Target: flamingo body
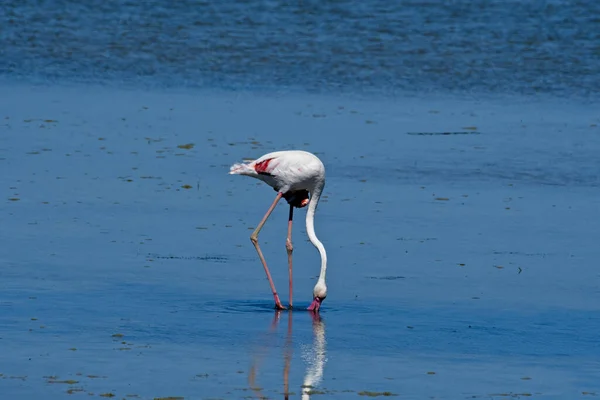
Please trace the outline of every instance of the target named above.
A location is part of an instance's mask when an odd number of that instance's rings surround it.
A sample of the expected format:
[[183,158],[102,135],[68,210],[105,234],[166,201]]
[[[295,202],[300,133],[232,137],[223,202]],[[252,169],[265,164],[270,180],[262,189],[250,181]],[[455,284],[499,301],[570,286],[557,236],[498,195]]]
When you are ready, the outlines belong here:
[[325,182],[325,167],[319,158],[313,154],[305,151],[291,150],[289,151],[279,151],[266,154],[256,160],[246,163],[237,163],[232,165],[229,173],[249,176],[260,180],[266,183],[277,191],[278,195],[265,216],[252,235],[251,239],[258,253],[272,288],[277,308],[282,308],[267,266],[258,243],[258,234],[281,197],[285,198],[289,204],[290,208],[287,244],[290,278],[290,308],[292,301],[292,255],[291,232],[293,209],[308,206],[306,221],[307,233],[310,241],[318,250],[321,256],[321,273],[313,291],[314,299],[308,310],[318,311],[321,303],[327,295],[327,288],[325,282],[325,276],[327,265],[327,258],[324,246],[318,239],[314,230],[314,216]]
[[230,174],[239,174],[253,177],[266,183],[277,191],[284,193],[306,190],[310,191],[316,187],[320,182],[324,184],[325,178],[325,169],[323,164],[319,158],[313,154],[305,151],[292,150],[268,153],[249,163],[235,164],[230,168]]

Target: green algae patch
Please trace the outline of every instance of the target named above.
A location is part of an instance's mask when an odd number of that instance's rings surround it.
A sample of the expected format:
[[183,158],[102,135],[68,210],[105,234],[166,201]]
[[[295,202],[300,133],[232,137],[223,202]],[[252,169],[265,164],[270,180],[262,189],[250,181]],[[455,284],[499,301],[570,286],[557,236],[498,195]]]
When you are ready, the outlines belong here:
[[363,391],[357,393],[361,396],[374,397],[378,397],[383,396],[385,397],[398,396],[397,394],[390,392],[387,391],[383,392]]
[[480,134],[480,131],[471,130],[469,131],[458,131],[450,132],[452,131],[436,132],[407,132],[408,135],[419,136],[437,136],[458,135]]
[[184,397],[172,396],[168,396],[170,397],[157,397],[153,399],[155,400],[184,400]]
[[79,381],[75,380],[60,380],[50,379],[49,378],[48,383],[57,384],[64,384],[73,385],[79,383]]

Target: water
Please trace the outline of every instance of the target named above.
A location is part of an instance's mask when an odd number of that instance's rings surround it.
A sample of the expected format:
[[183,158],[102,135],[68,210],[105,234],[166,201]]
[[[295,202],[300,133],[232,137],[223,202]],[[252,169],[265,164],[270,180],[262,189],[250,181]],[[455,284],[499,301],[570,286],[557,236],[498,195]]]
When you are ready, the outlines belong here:
[[314,1],[177,1],[117,1],[85,3],[71,0],[6,0],[0,10],[0,74],[11,78],[36,79],[40,82],[90,82],[168,87],[291,88],[308,92],[390,94],[409,91],[426,92],[545,94],[564,96],[596,97],[600,90],[600,32],[596,29],[600,16],[600,3],[588,1],[428,1],[391,2],[382,0],[360,3],[349,1],[320,2]]
[[[575,397],[598,390],[597,297],[598,167],[599,142],[594,110],[582,106],[431,101],[379,102],[329,98],[230,93],[157,93],[95,88],[12,88],[13,98],[0,104],[5,113],[2,140],[4,215],[1,233],[2,293],[0,387],[14,398],[68,396],[69,391],[123,396],[205,398],[282,397],[285,379],[297,398],[306,379],[316,382],[313,389],[333,398],[391,392],[410,398],[460,398],[532,395],[541,398]],[[316,230],[329,251],[329,294],[322,311],[323,322],[313,321],[307,312],[274,314],[267,285],[248,236],[275,193],[249,178],[226,175],[232,161],[292,146],[317,150],[329,169],[325,197],[318,210]],[[298,307],[307,307],[318,270],[318,254],[307,241],[300,216],[295,229],[295,297]],[[285,252],[286,206],[280,205],[260,237],[280,292],[286,286]],[[411,135],[407,133],[455,131],[476,126],[478,135]]]
[[[0,214],[0,396],[14,399],[87,397],[216,399],[269,398],[355,398],[395,396],[412,399],[589,398],[600,394],[598,272],[600,118],[595,98],[598,89],[597,4],[568,2],[383,3],[147,3],[107,2],[93,7],[69,2],[3,2],[7,24],[0,24],[2,91],[0,98]],[[233,162],[292,147],[317,153],[327,168],[327,185],[317,213],[316,233],[329,251],[328,295],[318,319],[302,309],[309,304],[319,265],[319,255],[306,238],[301,209],[294,225],[294,311],[274,312],[267,281],[248,237],[276,194],[258,181],[226,174]],[[287,303],[286,204],[279,205],[259,237],[283,302]]]

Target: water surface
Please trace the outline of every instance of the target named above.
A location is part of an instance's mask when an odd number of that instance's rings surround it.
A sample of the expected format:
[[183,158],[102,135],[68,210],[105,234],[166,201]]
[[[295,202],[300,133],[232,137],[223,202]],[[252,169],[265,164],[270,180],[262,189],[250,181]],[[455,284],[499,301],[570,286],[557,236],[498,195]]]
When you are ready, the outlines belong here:
[[[333,2],[225,1],[167,1],[83,3],[69,0],[7,0],[0,9],[0,215],[0,397],[13,399],[85,397],[219,399],[268,398],[338,399],[380,397],[419,399],[591,398],[600,394],[598,272],[600,118],[598,112],[600,35],[597,28],[600,3],[576,1]],[[309,304],[319,265],[318,253],[306,239],[302,209],[296,213],[294,234],[295,292],[294,311],[274,312],[267,281],[248,237],[276,194],[256,180],[227,174],[231,163],[281,149],[303,149],[317,153],[327,168],[327,185],[317,213],[316,232],[329,251],[328,294],[319,319],[302,309]],[[259,238],[283,301],[287,303],[286,204],[277,208]]]
[[216,2],[183,0],[174,3],[168,0],[88,2],[69,0],[5,0],[0,11],[0,75],[12,79],[43,82],[93,82],[117,86],[231,88],[254,88],[289,89],[330,94],[342,92],[393,95],[407,92],[428,93],[500,93],[595,98],[600,91],[600,2],[558,0],[546,1],[396,1],[374,0],[369,2],[341,1],[224,1]]
[[[597,279],[598,183],[599,120],[594,107],[572,102],[425,100],[409,96],[386,102],[331,97],[217,92],[158,92],[114,90],[96,87],[57,88],[11,85],[11,98],[1,98],[0,185],[3,191],[0,260],[0,393],[11,398],[66,398],[78,394],[149,398],[173,396],[188,398],[283,398],[287,383],[291,397],[344,398],[391,394],[404,398],[586,398],[597,393],[599,308]],[[305,311],[274,313],[267,282],[248,237],[276,193],[250,178],[226,175],[230,163],[287,147],[316,151],[328,168],[325,196],[317,212],[316,229],[329,254],[328,295],[318,321]],[[308,306],[318,270],[318,253],[306,239],[301,210],[295,225],[295,305]],[[285,241],[287,206],[279,206],[260,236],[282,299],[287,301]]]

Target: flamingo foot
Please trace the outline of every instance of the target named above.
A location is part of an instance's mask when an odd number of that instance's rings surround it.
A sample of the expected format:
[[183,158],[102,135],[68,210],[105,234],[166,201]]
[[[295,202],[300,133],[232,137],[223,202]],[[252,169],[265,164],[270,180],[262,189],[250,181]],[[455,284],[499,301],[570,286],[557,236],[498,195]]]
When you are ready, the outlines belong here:
[[276,310],[286,310],[286,307],[282,305],[278,295],[277,293],[274,293],[275,307]]

